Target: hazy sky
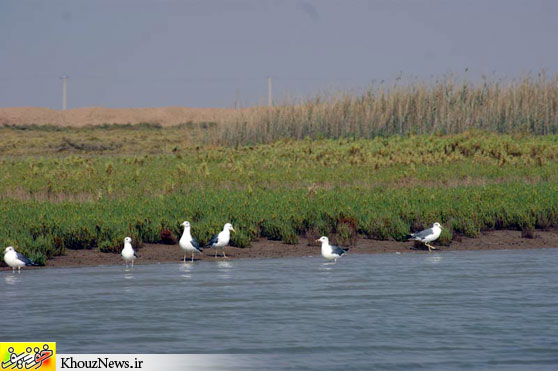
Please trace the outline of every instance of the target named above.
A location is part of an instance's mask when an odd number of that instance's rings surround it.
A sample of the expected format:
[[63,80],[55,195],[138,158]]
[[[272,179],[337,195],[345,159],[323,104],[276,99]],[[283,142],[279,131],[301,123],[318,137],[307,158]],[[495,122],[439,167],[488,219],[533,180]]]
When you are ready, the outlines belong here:
[[68,74],[68,107],[72,108],[98,105],[110,107],[180,106],[203,107],[232,107],[237,99],[244,105],[264,102],[267,91],[267,76],[272,75],[274,98],[306,95],[326,89],[358,89],[380,80],[391,81],[400,74],[427,79],[452,72],[460,74],[468,67],[470,79],[483,74],[511,78],[544,68],[550,73],[558,73],[558,1],[549,0],[407,1],[385,0],[356,1],[304,0],[202,0],[198,1],[144,0],[0,0],[0,107],[17,106],[42,106],[60,109],[61,95],[61,75]]

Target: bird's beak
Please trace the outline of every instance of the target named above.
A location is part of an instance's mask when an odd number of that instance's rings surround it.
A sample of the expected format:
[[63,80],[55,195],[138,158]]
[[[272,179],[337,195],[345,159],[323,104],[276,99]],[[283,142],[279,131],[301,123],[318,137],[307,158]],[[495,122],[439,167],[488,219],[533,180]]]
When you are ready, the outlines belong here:
[[316,239],[315,242],[320,242],[320,240],[318,239]]
[[231,227],[231,231],[234,232],[236,232],[234,228]]

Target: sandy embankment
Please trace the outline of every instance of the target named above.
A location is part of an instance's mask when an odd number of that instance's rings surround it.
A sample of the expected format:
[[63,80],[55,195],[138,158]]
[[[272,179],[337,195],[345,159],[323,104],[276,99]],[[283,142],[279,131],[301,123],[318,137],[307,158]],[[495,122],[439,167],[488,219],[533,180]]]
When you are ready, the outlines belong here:
[[0,108],[0,126],[4,124],[15,125],[49,125],[79,127],[92,125],[113,124],[157,123],[163,126],[170,126],[190,122],[225,122],[245,113],[259,109],[257,107],[240,109],[218,108],[195,108],[172,106],[170,107],[148,108],[122,108],[88,107],[71,109],[64,111],[41,107],[18,107]]

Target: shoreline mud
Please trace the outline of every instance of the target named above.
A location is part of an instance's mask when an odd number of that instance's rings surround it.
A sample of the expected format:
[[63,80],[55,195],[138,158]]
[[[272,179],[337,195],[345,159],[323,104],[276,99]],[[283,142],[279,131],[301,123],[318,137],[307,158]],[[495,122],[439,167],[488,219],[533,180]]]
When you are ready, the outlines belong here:
[[[483,232],[478,238],[471,238],[463,237],[455,240],[448,246],[438,246],[437,252],[454,251],[489,250],[517,249],[558,248],[558,229],[546,231],[536,230],[534,238],[523,238],[520,231],[502,230]],[[320,256],[320,247],[316,245],[308,245],[307,239],[301,237],[297,245],[289,245],[281,242],[262,239],[253,242],[251,247],[244,248],[226,247],[227,259],[300,257],[311,256]],[[42,267],[25,267],[25,269],[37,269],[55,267],[79,267],[123,264],[120,254],[102,253],[95,250],[67,250],[64,255],[47,260],[46,265]],[[184,254],[177,244],[173,245],[155,244],[144,243],[142,248],[137,251],[136,265],[149,264],[181,262]],[[357,241],[356,246],[350,249],[349,254],[404,253],[428,253],[428,250],[414,249],[414,242],[381,241],[361,238]],[[195,261],[223,261],[222,250],[217,250],[218,258],[213,257],[215,253],[213,249],[205,249],[201,254],[195,254]],[[0,270],[10,270],[10,267],[0,267]],[[186,256],[188,261],[190,256]]]

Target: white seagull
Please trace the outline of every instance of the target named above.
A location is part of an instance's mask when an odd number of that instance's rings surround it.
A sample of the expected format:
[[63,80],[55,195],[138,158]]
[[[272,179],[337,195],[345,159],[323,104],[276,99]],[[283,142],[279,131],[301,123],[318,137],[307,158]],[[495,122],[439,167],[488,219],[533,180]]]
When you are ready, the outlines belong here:
[[215,259],[217,256],[217,248],[223,248],[223,255],[226,259],[225,248],[230,242],[230,231],[236,232],[233,227],[232,224],[228,223],[224,225],[223,231],[216,235],[214,235],[207,246],[212,248],[216,248],[215,253]]
[[432,227],[419,232],[413,233],[410,235],[410,239],[422,242],[428,247],[429,252],[437,249],[437,248],[429,244],[429,242],[432,242],[439,238],[442,229],[440,223],[435,222]]
[[128,265],[131,260],[132,267],[132,269],[134,265],[134,261],[137,257],[135,252],[131,244],[132,240],[129,236],[124,239],[124,247],[121,253],[122,256],[126,263],[126,268],[128,268]]
[[336,263],[336,260],[345,254],[349,249],[343,249],[337,246],[330,245],[328,237],[324,236],[323,236],[319,239],[315,241],[317,242],[321,242],[321,252],[323,257],[329,260],[334,260]]
[[37,265],[37,264],[22,254],[15,251],[14,246],[8,246],[4,252],[4,260],[6,264],[12,268],[12,272],[15,273],[15,268],[17,268],[19,274],[22,267],[26,266]]
[[190,224],[187,220],[181,224],[185,228],[182,237],[180,238],[179,245],[181,249],[185,252],[184,257],[184,262],[186,262],[186,253],[191,252],[192,256],[191,257],[191,261],[194,262],[194,252],[201,253],[202,249],[196,239],[192,237],[190,228]]

